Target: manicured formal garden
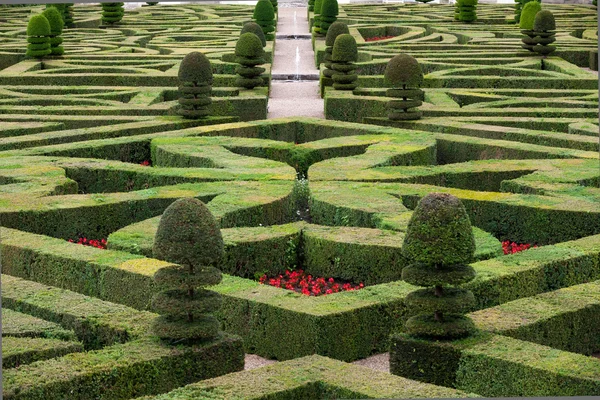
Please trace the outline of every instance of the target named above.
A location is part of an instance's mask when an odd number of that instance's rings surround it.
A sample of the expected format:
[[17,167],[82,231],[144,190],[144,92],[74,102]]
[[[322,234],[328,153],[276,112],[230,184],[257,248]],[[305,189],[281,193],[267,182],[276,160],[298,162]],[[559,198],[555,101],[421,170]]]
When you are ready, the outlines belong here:
[[[314,0],[308,12],[326,119],[302,118],[266,119],[276,41],[277,1],[262,0],[256,5],[151,4],[123,11],[122,4],[0,7],[0,203],[2,279],[3,388],[6,399],[290,399],[554,396],[600,396],[600,181],[598,131],[597,18],[593,5],[499,4],[404,4],[338,5],[335,0]],[[351,363],[389,351],[389,374]],[[274,364],[244,372],[244,352],[279,361]]]

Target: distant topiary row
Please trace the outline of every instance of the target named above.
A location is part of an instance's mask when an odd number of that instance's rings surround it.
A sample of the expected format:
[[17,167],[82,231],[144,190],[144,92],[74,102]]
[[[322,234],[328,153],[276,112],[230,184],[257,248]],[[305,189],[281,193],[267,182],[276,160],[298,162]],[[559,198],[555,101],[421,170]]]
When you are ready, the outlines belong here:
[[275,31],[275,12],[274,8],[272,4],[269,0],[259,0],[256,5],[253,14],[253,18],[256,22],[261,28],[265,36],[266,40],[270,41],[275,39],[273,32]]
[[337,16],[339,12],[339,8],[337,0],[324,0],[315,2],[315,14],[313,26],[313,33],[321,35],[326,35],[331,25],[337,20]]
[[550,11],[541,9],[541,4],[536,1],[529,1],[523,8],[520,19],[519,27],[521,28],[521,32],[525,35],[522,39],[522,47],[532,52],[535,52],[545,57],[555,51],[556,47],[551,45],[555,40],[555,33],[556,25],[554,17]]
[[462,22],[472,22],[477,19],[476,10],[478,0],[457,0],[455,8],[455,14],[454,16],[455,20]]
[[105,24],[112,25],[117,23],[121,21],[124,15],[124,2],[113,2],[111,3],[102,3],[102,22]]

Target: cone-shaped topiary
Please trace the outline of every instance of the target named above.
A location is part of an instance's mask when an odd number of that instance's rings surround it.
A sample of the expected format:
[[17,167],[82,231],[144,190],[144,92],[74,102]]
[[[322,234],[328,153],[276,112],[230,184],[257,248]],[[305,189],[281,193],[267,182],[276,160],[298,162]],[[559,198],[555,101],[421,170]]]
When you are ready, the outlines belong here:
[[244,24],[240,33],[240,35],[241,35],[248,32],[253,33],[260,39],[263,47],[267,46],[266,45],[266,39],[261,27],[256,23],[252,21],[249,21]]
[[28,42],[26,54],[28,57],[41,58],[50,54],[51,54],[50,34],[51,30],[50,23],[44,15],[40,14],[31,17],[28,23],[27,32],[28,37],[27,40]]
[[521,32],[525,35],[522,39],[523,44],[520,46],[532,52],[533,52],[533,48],[536,44],[534,31],[533,30],[533,26],[536,14],[541,10],[541,4],[536,1],[531,1],[526,3],[522,10],[520,17],[520,21],[519,26],[521,28]]
[[66,28],[70,28],[74,27],[74,3],[64,3],[65,7],[64,14],[64,25]]
[[331,59],[332,61],[331,67],[335,71],[332,77],[334,90],[352,90],[356,88],[358,76],[354,73],[356,69],[356,65],[354,64],[358,58],[358,51],[356,42],[354,38],[351,34],[339,34],[334,42]]
[[57,9],[58,10],[62,20],[64,24],[65,22],[66,4],[62,4],[58,3],[56,4],[46,4],[46,9],[53,8]]
[[329,28],[326,35],[325,43],[326,45],[324,59],[324,64],[325,68],[323,71],[323,76],[321,80],[322,91],[322,95],[325,86],[332,86],[333,81],[332,77],[335,72],[332,67],[332,58],[333,46],[337,37],[342,34],[349,34],[348,26],[344,23],[339,21],[335,21]]
[[321,7],[320,20],[320,24],[318,29],[318,33],[322,35],[326,35],[331,25],[337,20],[337,16],[339,12],[339,9],[337,0],[323,0]]
[[320,23],[320,17],[322,6],[323,0],[315,0],[314,7],[313,26],[312,24],[313,32],[314,33],[318,34],[319,33]]
[[201,118],[209,115],[209,111],[208,107],[212,102],[210,95],[212,87],[213,78],[212,69],[210,62],[206,56],[199,52],[192,52],[185,56],[180,66],[178,75],[179,79],[182,83],[179,89],[179,106],[176,110],[176,112],[186,118],[195,119]]
[[386,91],[386,96],[394,99],[388,102],[388,118],[392,120],[414,120],[422,118],[422,112],[415,109],[422,104],[423,91],[419,88],[423,81],[423,74],[419,64],[415,58],[407,54],[399,54],[391,59],[387,65],[384,74],[384,80],[387,85],[392,87]]
[[236,68],[236,72],[239,76],[236,80],[236,85],[242,87],[249,89],[263,85],[264,82],[260,75],[265,72],[265,68],[256,66],[266,63],[264,57],[265,53],[260,39],[254,33],[246,32],[241,35],[236,45],[235,52],[235,61],[241,65]]
[[556,50],[556,46],[550,46],[551,43],[555,42],[555,31],[556,27],[554,15],[549,10],[542,10],[536,14],[534,21],[533,28],[534,39],[536,44],[533,48],[534,51],[544,57],[546,57]]
[[468,290],[456,287],[450,287],[471,281],[475,276],[475,270],[467,264],[473,260],[475,244],[471,223],[464,207],[458,198],[447,194],[433,193],[424,197],[418,204],[409,222],[402,250],[403,254],[411,264],[402,270],[402,279],[408,283],[427,288],[412,292],[405,299],[406,304],[417,312],[415,316],[408,319],[405,325],[407,333],[413,336],[440,339],[449,339],[467,336],[475,330],[473,322],[463,314],[469,312],[475,303],[473,294]]
[[162,215],[156,234],[152,254],[156,258],[180,265],[159,269],[153,277],[158,292],[153,296],[151,305],[155,312],[161,314],[152,325],[152,332],[162,339],[173,342],[208,340],[215,338],[219,334],[220,322],[211,314],[219,309],[222,299],[219,294],[204,289],[204,287],[218,284],[222,278],[220,270],[216,267],[222,258],[224,246],[222,236],[216,221],[204,203],[194,198],[184,198],[176,201],[169,206]]
[[49,7],[42,13],[46,18],[50,25],[50,35],[51,55],[59,56],[64,54],[64,49],[61,45],[63,41],[62,37],[61,37],[64,25],[62,17],[59,11],[54,7]]
[[115,24],[121,21],[124,15],[124,11],[123,2],[113,2],[111,3],[101,3],[103,11],[102,14],[102,22],[105,24]]
[[275,32],[275,15],[273,6],[269,0],[259,0],[256,5],[254,11],[253,15],[253,19],[255,19],[257,24],[261,27],[265,36],[266,40],[273,40],[275,35],[271,32]]
[[476,10],[478,0],[460,0],[456,2],[455,18],[462,22],[472,22],[477,19]]

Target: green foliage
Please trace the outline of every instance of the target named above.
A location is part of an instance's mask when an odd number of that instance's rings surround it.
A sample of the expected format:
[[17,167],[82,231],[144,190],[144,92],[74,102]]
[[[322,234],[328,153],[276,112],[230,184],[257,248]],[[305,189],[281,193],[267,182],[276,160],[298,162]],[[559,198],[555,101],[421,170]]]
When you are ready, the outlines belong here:
[[253,19],[255,19],[257,24],[261,27],[265,36],[266,40],[273,40],[275,36],[271,33],[275,31],[275,11],[272,4],[269,0],[259,0],[256,5],[254,11],[253,15]]
[[548,10],[542,10],[535,15],[533,26],[533,30],[537,32],[544,32],[553,31],[556,29],[556,25],[554,15]]
[[51,55],[60,55],[64,54],[64,50],[61,45],[63,41],[61,36],[64,25],[63,19],[60,13],[57,8],[52,7],[48,7],[42,14],[46,17],[49,22],[51,30],[50,37],[51,51]]
[[343,63],[356,62],[358,58],[358,50],[356,42],[354,38],[351,34],[342,34],[337,36],[334,42],[332,53],[332,61],[339,63]]
[[271,3],[273,7],[275,13],[277,13],[278,8],[278,4],[277,0],[270,0]]
[[51,30],[50,23],[44,15],[40,14],[31,17],[28,24],[27,30],[28,38],[28,42],[26,54],[28,57],[41,58],[50,54],[51,54],[51,40],[50,36]]
[[339,9],[337,0],[323,0],[321,7],[320,23],[318,33],[325,35],[327,34],[330,27],[337,20],[337,16],[339,12]]
[[541,4],[541,0],[515,0],[515,15],[514,19],[517,24],[521,23],[520,22],[520,19],[522,15],[522,12],[526,4],[530,2],[535,1]]
[[261,27],[256,23],[252,21],[250,21],[245,23],[241,30],[240,35],[241,35],[248,32],[253,33],[257,36],[258,36],[261,41],[263,47],[267,46],[266,45],[266,40],[265,35]]
[[156,233],[153,252],[156,258],[179,264],[177,267],[166,267],[164,271],[158,270],[153,277],[158,291],[152,299],[152,308],[161,315],[152,325],[152,332],[165,341],[184,341],[209,340],[218,336],[220,324],[212,314],[220,308],[222,300],[219,294],[201,288],[217,284],[221,281],[221,273],[215,266],[222,259],[224,246],[222,237],[216,221],[204,203],[194,198],[184,198],[173,202],[163,213]]
[[423,81],[423,74],[420,66],[417,60],[413,57],[407,54],[400,54],[393,57],[388,63],[385,70],[384,75],[385,82],[393,87],[419,87]]
[[550,46],[551,43],[555,42],[555,33],[556,25],[554,16],[549,10],[542,10],[536,14],[533,26],[533,32],[535,44],[533,47],[533,51],[545,57],[547,56],[556,50],[556,46]]
[[212,67],[207,57],[203,54],[199,52],[192,52],[185,56],[180,65],[178,76],[182,84],[179,88],[179,107],[176,112],[186,118],[193,119],[201,118],[209,115],[208,107],[212,102],[210,95],[212,89],[211,85],[213,81]]
[[236,72],[239,76],[236,81],[236,85],[249,89],[259,86],[263,86],[264,82],[260,75],[265,72],[265,68],[256,66],[265,63],[264,56],[265,54],[262,43],[259,37],[252,32],[242,33],[236,44],[235,53],[235,61],[241,65],[236,68]]
[[526,30],[532,30],[536,14],[541,10],[541,4],[536,1],[531,1],[526,3],[521,13],[519,27]]
[[332,75],[334,89],[339,90],[352,90],[356,88],[358,76],[353,72],[357,69],[355,63],[358,57],[358,51],[356,42],[353,36],[349,34],[341,34],[336,37],[333,47],[331,60],[332,60],[331,68],[335,71]]
[[315,0],[314,4],[314,8],[313,29],[314,33],[318,33],[318,29],[320,28],[320,17],[322,6],[323,0]]
[[153,6],[159,3],[157,2],[146,2],[146,4],[150,6]]
[[478,0],[458,0],[456,3],[455,19],[462,22],[472,22],[477,19],[476,10]]
[[[333,46],[337,37],[342,34],[350,34],[347,24],[339,21],[335,21],[337,22],[332,23],[327,32],[325,42],[326,46],[330,47],[330,51],[333,49]],[[331,54],[331,51],[329,53]]]
[[402,270],[402,278],[411,284],[428,287],[409,294],[405,300],[407,305],[419,313],[407,320],[405,326],[406,332],[415,337],[438,338],[455,338],[468,335],[474,331],[474,326],[471,320],[462,315],[474,306],[475,300],[472,293],[466,289],[458,288],[448,288],[447,285],[455,285],[467,282],[475,278],[472,267],[463,265],[472,261],[475,249],[475,242],[472,227],[465,208],[459,199],[448,194],[432,193],[422,198],[419,202],[409,222],[403,245],[403,254],[412,264]]
[[422,104],[423,91],[418,88],[423,81],[423,74],[417,60],[413,57],[407,54],[399,54],[392,58],[387,65],[384,74],[384,82],[394,88],[386,90],[386,96],[395,98],[387,103],[388,113],[388,118],[392,120],[415,120],[421,118],[422,113],[414,109]]
[[113,2],[109,3],[101,3],[102,7],[102,23],[111,25],[115,24],[121,21],[124,15],[124,11],[123,2]]
[[64,3],[65,7],[64,12],[64,21],[65,27],[66,27],[70,28],[74,26],[74,3]]
[[421,3],[427,3],[431,1],[434,1],[432,0],[415,0]]

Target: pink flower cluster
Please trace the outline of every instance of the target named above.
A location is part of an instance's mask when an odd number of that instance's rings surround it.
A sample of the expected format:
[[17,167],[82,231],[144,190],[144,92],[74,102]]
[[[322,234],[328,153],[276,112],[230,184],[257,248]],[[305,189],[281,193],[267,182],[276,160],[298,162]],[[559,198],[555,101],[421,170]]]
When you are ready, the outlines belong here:
[[365,38],[365,42],[370,42],[384,40],[393,38],[396,36],[375,36],[377,37]]
[[309,296],[317,296],[330,294],[345,291],[351,291],[360,289],[364,287],[363,283],[356,285],[349,283],[336,283],[334,278],[331,277],[327,279],[320,277],[315,278],[311,275],[305,274],[303,270],[293,271],[286,270],[284,275],[280,275],[273,278],[268,278],[266,274],[259,278],[259,283],[294,291]]
[[72,239],[67,240],[69,241],[69,242],[97,248],[102,249],[106,249],[107,247],[107,240],[105,239],[98,240],[88,239],[84,237],[80,237],[76,242]]
[[141,162],[140,165],[143,166],[151,166],[151,162],[149,160],[145,160]]
[[514,242],[507,241],[503,241],[502,244],[502,248],[505,255],[517,253],[528,249],[534,247],[532,248],[537,248],[538,246],[537,245],[525,244],[518,244]]

